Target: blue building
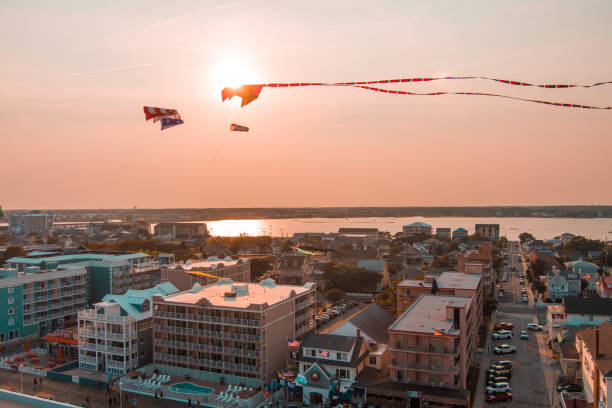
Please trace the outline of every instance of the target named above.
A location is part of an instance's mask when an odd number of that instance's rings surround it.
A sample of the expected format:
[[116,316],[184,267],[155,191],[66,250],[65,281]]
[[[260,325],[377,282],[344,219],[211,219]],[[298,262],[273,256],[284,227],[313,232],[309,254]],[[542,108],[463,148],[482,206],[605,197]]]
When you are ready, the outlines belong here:
[[147,290],[129,290],[123,295],[110,294],[105,296],[101,302],[95,303],[93,309],[79,311],[78,315],[79,347],[79,368],[97,371],[103,371],[109,374],[125,375],[128,371],[153,363],[152,296],[157,295],[166,295],[177,292],[177,288],[167,281]]
[[87,272],[87,276],[89,292],[89,299],[93,302],[98,302],[107,294],[121,294],[130,289],[143,289],[150,288],[161,282],[161,270],[160,261],[165,264],[174,263],[174,258],[172,254],[164,254],[159,257],[148,255],[144,253],[120,254],[98,253],[84,251],[79,253],[55,256],[31,256],[10,258],[7,262],[10,268],[15,269],[20,272],[33,268],[40,270],[64,269],[68,266],[82,266]]
[[14,269],[0,269],[0,344],[4,345],[8,344],[17,343],[30,338],[36,338],[54,330],[59,329],[76,324],[78,311],[86,307],[87,301],[87,270],[82,267],[77,266],[59,270],[54,270],[42,272],[32,268],[25,272],[19,272]]

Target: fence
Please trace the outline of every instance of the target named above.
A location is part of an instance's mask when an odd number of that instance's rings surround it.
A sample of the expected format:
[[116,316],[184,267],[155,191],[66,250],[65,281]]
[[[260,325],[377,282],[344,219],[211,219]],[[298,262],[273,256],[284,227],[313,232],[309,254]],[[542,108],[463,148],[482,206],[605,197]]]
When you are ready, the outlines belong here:
[[22,404],[29,406],[40,408],[75,408],[78,406],[70,404],[59,402],[28,395],[5,390],[0,390],[0,399],[14,402]]
[[155,366],[160,372],[185,378],[187,376],[197,379],[219,383],[220,383],[223,376],[225,384],[229,384],[238,385],[243,384],[248,387],[258,387],[262,382],[253,378],[243,377],[205,371],[190,369],[179,367],[156,364]]

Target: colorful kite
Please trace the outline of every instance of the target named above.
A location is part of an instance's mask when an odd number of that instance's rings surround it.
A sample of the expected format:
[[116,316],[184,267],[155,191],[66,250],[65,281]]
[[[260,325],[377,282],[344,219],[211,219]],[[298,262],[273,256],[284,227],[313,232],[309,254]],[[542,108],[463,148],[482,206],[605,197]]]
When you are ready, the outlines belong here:
[[161,121],[161,130],[162,130],[185,123],[176,109],[169,109],[156,107],[152,107],[144,106],[143,109],[147,121],[153,119],[154,122]]
[[248,127],[232,123],[230,126],[230,130],[233,131],[244,132],[248,132],[249,130],[249,128]]
[[533,84],[525,82],[477,76],[444,76],[446,77],[412,78],[385,80],[350,82],[336,82],[326,83],[322,82],[312,83],[281,83],[251,84],[243,85],[237,88],[231,88],[227,87],[222,90],[222,102],[235,96],[242,98],[241,106],[245,106],[258,98],[261,92],[264,87],[271,87],[275,88],[282,87],[325,86],[346,87],[355,87],[370,91],[391,94],[421,96],[454,95],[489,96],[550,105],[564,107],[591,109],[612,110],[612,106],[593,106],[569,103],[553,102],[537,99],[530,99],[510,96],[492,93],[476,92],[439,92],[421,93],[387,89],[369,86],[372,84],[384,84],[403,83],[424,82],[440,80],[482,79],[508,85],[547,88],[552,89],[573,88],[577,87],[590,88],[607,84],[612,84],[612,81],[608,81],[585,85],[571,84]]
[[322,255],[322,253],[318,251],[310,251],[297,247],[299,246],[293,246],[295,247],[291,247],[299,253],[307,255],[318,256]]

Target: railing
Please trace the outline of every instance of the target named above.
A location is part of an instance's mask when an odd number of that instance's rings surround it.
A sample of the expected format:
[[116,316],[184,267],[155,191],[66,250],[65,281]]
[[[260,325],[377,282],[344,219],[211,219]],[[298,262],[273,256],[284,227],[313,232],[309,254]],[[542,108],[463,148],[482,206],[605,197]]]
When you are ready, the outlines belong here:
[[391,349],[399,351],[421,353],[435,354],[452,355],[456,355],[459,351],[459,347],[431,347],[427,345],[415,346],[397,344]]
[[427,371],[440,373],[451,374],[457,374],[459,370],[458,366],[449,367],[435,366],[433,365],[419,364],[399,361],[392,359],[391,365],[398,368],[404,368],[416,370],[421,371]]
[[217,353],[222,353],[230,355],[242,355],[255,358],[260,356],[260,352],[256,350],[252,350],[233,348],[193,343],[159,339],[155,338],[154,343],[155,345],[187,349],[185,350],[190,350],[207,351]]
[[187,328],[172,326],[168,326],[154,325],[154,330],[167,332],[174,333],[189,334],[208,337],[214,337],[226,339],[242,340],[243,341],[259,342],[260,336],[258,335],[252,335],[240,333],[211,331]]
[[307,300],[296,304],[296,310],[297,310],[310,306],[314,304],[314,302],[309,300]]
[[207,367],[212,367],[228,369],[239,371],[256,373],[260,371],[260,366],[237,364],[220,360],[196,359],[190,356],[181,356],[163,353],[155,353],[155,360],[158,360],[174,362],[180,362]]
[[96,331],[83,329],[79,329],[79,336],[82,337],[103,339],[119,341],[126,341],[137,337],[135,334],[131,335],[127,333],[113,333],[101,331]]
[[123,355],[128,354],[129,347],[126,348],[110,346],[102,344],[91,343],[84,341],[79,341],[79,348],[86,350],[96,351],[101,352]]
[[157,317],[177,319],[194,321],[207,323],[245,326],[252,327],[259,327],[259,320],[249,319],[240,319],[203,315],[199,315],[180,313],[169,312],[155,311],[154,315]]
[[84,356],[79,356],[79,362],[94,364],[98,364],[98,360],[94,357]]
[[136,314],[132,314],[127,316],[113,316],[105,314],[99,314],[95,313],[95,309],[87,309],[79,312],[79,319],[88,320],[92,320],[108,322],[119,323],[127,323],[152,317],[151,311]]
[[120,361],[112,360],[107,358],[105,362],[106,367],[119,368],[127,368],[127,366],[125,361]]

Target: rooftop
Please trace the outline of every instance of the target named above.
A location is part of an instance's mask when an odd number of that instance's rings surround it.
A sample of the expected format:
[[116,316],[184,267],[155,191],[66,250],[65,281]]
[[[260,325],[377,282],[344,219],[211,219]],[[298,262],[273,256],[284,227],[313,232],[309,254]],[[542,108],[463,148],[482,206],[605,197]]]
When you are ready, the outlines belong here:
[[341,325],[329,333],[332,334],[347,336],[351,336],[356,335],[356,329],[359,328],[362,336],[368,340],[372,340],[380,344],[388,344],[388,335],[387,328],[394,322],[394,316],[375,303],[372,303]]
[[472,301],[471,297],[431,295],[421,295],[389,328],[388,330],[413,332],[433,334],[433,330],[444,330],[449,334],[458,334],[458,330],[452,330],[453,320],[447,320],[446,311],[446,306],[459,307],[465,307],[468,311]]
[[0,287],[7,287],[36,282],[39,282],[69,277],[77,275],[85,274],[86,272],[85,268],[81,267],[77,267],[68,269],[26,273],[25,275],[14,277],[9,277],[0,279]]
[[168,282],[163,282],[151,288],[143,290],[137,290],[129,289],[126,293],[121,295],[113,294],[108,294],[103,297],[102,301],[96,305],[116,303],[128,314],[134,314],[142,312],[138,307],[142,304],[145,299],[151,300],[154,295],[158,294],[165,295],[179,291],[175,286]]
[[567,314],[597,315],[612,316],[612,299],[608,299],[596,297],[583,298],[581,297],[565,297],[564,300],[565,306],[565,310]]
[[196,261],[188,261],[184,264],[178,264],[166,265],[165,267],[169,269],[181,268],[184,270],[189,270],[216,269],[226,267],[233,266],[237,264],[244,263],[248,262],[248,259],[243,258],[235,259],[228,257],[221,259],[214,257],[209,257],[208,259]]
[[116,255],[92,253],[85,254],[77,254],[42,257],[37,258],[19,257],[15,257],[8,260],[5,262],[12,263],[20,263],[35,264],[55,262],[62,262],[66,261],[70,262],[89,261],[124,261],[133,259],[146,258],[151,256],[144,253],[136,253]]
[[[466,289],[476,290],[481,279],[481,274],[471,274],[456,272],[444,272],[435,278],[439,288]],[[398,286],[415,287],[413,286],[430,287],[432,286],[432,282],[426,282],[419,280],[412,280],[406,279],[398,284]]]
[[[187,304],[206,303],[213,306],[222,307],[240,308],[245,309],[252,305],[261,305],[266,304],[270,306],[281,302],[292,297],[305,293],[314,288],[313,284],[308,283],[303,286],[289,285],[278,285],[271,279],[265,279],[259,283],[252,283],[234,282],[230,279],[219,279],[217,283],[205,286],[202,286],[196,283],[192,289],[169,295],[163,297],[163,301],[167,303],[180,303]],[[226,296],[229,293],[234,293],[234,295]]]
[[379,272],[383,271],[385,266],[385,260],[359,260],[357,264],[358,268],[362,268],[368,270],[368,271]]
[[307,333],[304,337],[302,344],[302,347],[309,348],[323,349],[328,350],[344,352],[350,352],[353,348],[357,340],[357,337],[340,335],[312,333]]
[[[602,375],[608,377],[612,377],[612,322],[606,321],[598,326],[599,334],[599,353],[596,360]],[[596,327],[583,329],[576,333],[577,338],[582,338],[590,354],[594,357],[596,344]]]
[[428,228],[432,226],[428,224],[420,221],[418,221],[405,226],[406,227],[424,227]]

